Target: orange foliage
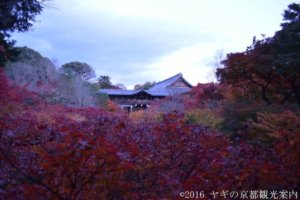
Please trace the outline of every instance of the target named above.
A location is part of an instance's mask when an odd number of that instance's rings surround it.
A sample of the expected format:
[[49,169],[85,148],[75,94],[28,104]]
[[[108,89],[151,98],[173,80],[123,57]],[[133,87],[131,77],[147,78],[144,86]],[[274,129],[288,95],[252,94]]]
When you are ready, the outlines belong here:
[[[116,112],[109,112],[96,108],[88,108],[76,109],[39,104],[32,106],[13,100],[12,96],[3,96],[2,102],[11,102],[22,107],[22,112],[2,113],[0,117],[0,195],[1,199],[62,199],[66,200],[77,199],[174,199],[179,198],[179,191],[193,190],[198,191],[200,187],[206,194],[206,199],[212,199],[208,192],[222,190],[229,190],[233,191],[263,189],[269,190],[276,189],[292,190],[298,188],[300,179],[299,138],[299,131],[290,132],[282,129],[282,136],[277,139],[272,148],[254,144],[241,143],[233,145],[227,137],[196,124],[189,124],[186,119],[184,113],[172,112],[161,114],[161,120],[145,120],[132,122],[127,115]],[[7,91],[12,88],[8,84],[0,86]],[[49,118],[46,118],[44,112],[49,112]],[[8,104],[2,103],[2,109]]]

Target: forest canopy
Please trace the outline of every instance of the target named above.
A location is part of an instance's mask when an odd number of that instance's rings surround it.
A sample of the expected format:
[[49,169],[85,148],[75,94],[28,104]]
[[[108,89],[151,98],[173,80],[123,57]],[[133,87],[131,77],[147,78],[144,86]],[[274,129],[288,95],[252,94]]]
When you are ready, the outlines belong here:
[[[15,47],[16,55],[0,71],[0,199],[57,199],[61,200],[108,199],[176,199],[189,198],[218,199],[298,199],[300,184],[300,78],[299,63],[300,53],[299,22],[300,4],[292,3],[285,12],[281,29],[272,37],[257,39],[243,52],[229,53],[222,63],[224,67],[217,69],[218,83],[199,84],[186,93],[153,101],[148,109],[130,113],[124,112],[119,105],[109,99],[108,95],[97,93],[100,88],[115,88],[107,75],[100,76],[97,82],[88,82],[94,75],[94,71],[89,64],[78,61],[74,61],[58,66],[35,50],[25,47]],[[35,15],[41,12],[44,1],[25,1],[18,0],[0,4],[1,9],[11,6],[16,6],[21,9],[32,4],[29,17],[21,31],[25,31],[30,27]],[[139,87],[148,87],[153,82],[147,82]],[[1,55],[7,56],[2,47]]]

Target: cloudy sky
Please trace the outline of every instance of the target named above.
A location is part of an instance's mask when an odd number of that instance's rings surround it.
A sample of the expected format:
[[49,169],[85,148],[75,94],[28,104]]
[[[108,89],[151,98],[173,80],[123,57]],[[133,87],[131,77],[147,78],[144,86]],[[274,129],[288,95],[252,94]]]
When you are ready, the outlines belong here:
[[52,0],[53,6],[46,8],[35,23],[32,32],[14,34],[13,38],[17,40],[17,45],[32,48],[38,51],[44,56],[54,60],[60,65],[73,61],[86,62],[95,69],[97,76],[109,74],[114,84],[123,83],[130,89],[136,84],[148,81],[159,81],[182,72],[185,78],[193,84],[211,81],[215,55],[222,51],[226,54],[232,52],[243,51],[251,44],[253,36],[267,35],[272,36],[275,31],[279,30],[283,12],[292,1],[288,0]]

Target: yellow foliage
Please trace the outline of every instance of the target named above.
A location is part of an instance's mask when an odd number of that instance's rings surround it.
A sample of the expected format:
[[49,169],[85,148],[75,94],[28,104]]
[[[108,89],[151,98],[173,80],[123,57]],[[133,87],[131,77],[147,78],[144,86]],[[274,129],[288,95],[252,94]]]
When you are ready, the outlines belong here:
[[144,118],[145,116],[145,111],[144,110],[140,110],[138,111],[132,112],[129,114],[129,118],[134,121],[137,122]]
[[196,124],[215,129],[219,128],[222,122],[223,122],[223,118],[217,116],[217,115],[213,110],[209,109],[197,109],[195,110],[187,111],[185,115],[186,119],[189,123]]
[[155,109],[154,109],[148,108],[150,109],[136,111],[129,114],[129,118],[133,121],[135,122],[146,121],[158,119],[158,117],[160,113]]
[[140,110],[129,113],[129,117],[132,121],[137,122],[143,121],[160,120],[160,118],[162,114],[161,110],[160,112],[158,106],[154,105],[151,105],[150,108],[144,110]]
[[78,122],[82,122],[86,120],[86,118],[82,115],[74,113],[70,113],[66,114],[66,117],[70,119]]
[[287,110],[284,111],[280,113],[266,113],[268,112],[261,113],[257,113],[257,120],[255,123],[252,119],[249,124],[252,128],[252,131],[259,133],[267,134],[268,136],[275,137],[281,137],[282,133],[291,132],[296,132],[300,131],[300,118],[297,114]]
[[112,112],[114,112],[120,110],[120,108],[117,104],[112,101],[109,100],[107,103],[107,105],[106,110]]

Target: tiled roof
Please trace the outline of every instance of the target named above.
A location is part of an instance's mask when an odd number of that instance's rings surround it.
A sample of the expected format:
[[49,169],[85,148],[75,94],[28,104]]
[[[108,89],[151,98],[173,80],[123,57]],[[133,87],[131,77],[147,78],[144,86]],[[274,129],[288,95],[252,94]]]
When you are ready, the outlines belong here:
[[154,96],[168,96],[184,93],[190,91],[190,89],[188,88],[167,88],[163,90],[147,90],[147,94],[148,93]]
[[189,87],[192,87],[192,85],[184,79],[182,73],[180,73],[163,81],[159,82],[152,87],[148,90],[142,90],[144,89],[137,90],[133,90],[113,89],[101,89],[100,88],[99,93],[105,93],[109,95],[133,95],[137,94],[141,92],[145,92],[153,96],[168,96],[183,93],[187,92],[191,89],[189,88],[177,88],[167,87],[174,83],[179,79],[181,78]]
[[99,92],[101,93],[105,93],[109,95],[133,95],[138,93],[142,90],[131,90],[115,89],[100,89]]
[[131,90],[115,89],[101,89],[100,88],[99,93],[105,93],[109,95],[134,95],[139,93],[143,91],[153,96],[169,96],[170,94],[170,92],[166,91],[157,91],[141,90],[143,89],[139,90]]
[[183,74],[182,73],[178,73],[180,74],[177,74],[169,78],[157,83],[152,87],[148,90],[151,91],[155,91],[166,90],[168,86],[169,86],[173,83],[177,81],[178,79],[182,78],[185,83],[189,86],[192,87],[192,85],[183,78]]

